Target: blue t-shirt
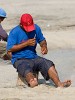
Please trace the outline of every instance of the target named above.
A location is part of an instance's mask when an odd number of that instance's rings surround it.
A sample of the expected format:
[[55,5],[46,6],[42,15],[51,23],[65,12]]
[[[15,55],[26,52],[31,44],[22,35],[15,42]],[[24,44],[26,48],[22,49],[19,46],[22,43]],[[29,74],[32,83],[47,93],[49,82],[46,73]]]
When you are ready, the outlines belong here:
[[39,43],[44,40],[46,39],[44,37],[39,26],[35,24],[35,30],[31,32],[26,33],[19,25],[14,28],[10,31],[7,43],[7,50],[11,49],[14,45],[17,45],[26,41],[29,39],[36,37],[34,38],[36,38],[36,42],[35,46],[28,46],[16,52],[13,52],[12,55],[12,59],[11,60],[13,65],[14,63],[17,59],[24,58],[33,59],[37,57],[38,56],[36,52],[36,47],[38,42]]

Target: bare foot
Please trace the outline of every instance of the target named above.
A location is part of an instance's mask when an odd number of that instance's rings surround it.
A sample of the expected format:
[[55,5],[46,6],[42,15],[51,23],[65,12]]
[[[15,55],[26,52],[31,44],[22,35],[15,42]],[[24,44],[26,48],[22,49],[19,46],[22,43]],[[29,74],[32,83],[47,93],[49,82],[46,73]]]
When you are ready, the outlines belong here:
[[69,87],[71,84],[71,80],[67,80],[67,81],[60,83],[59,83],[58,87]]

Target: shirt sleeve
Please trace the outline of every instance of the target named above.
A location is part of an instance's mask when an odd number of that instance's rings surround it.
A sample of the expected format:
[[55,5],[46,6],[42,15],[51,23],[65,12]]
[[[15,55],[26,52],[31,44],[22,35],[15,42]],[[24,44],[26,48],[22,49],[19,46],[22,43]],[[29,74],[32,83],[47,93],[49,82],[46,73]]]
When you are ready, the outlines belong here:
[[45,37],[44,37],[40,27],[38,26],[36,29],[36,35],[38,44],[39,43],[43,41],[44,39],[45,41]]
[[8,50],[12,48],[16,43],[17,45],[17,33],[16,35],[14,30],[13,30],[11,31],[10,32],[8,37],[6,49]]
[[4,29],[3,29],[1,25],[0,26],[0,38],[4,40],[5,41],[7,41],[8,35]]

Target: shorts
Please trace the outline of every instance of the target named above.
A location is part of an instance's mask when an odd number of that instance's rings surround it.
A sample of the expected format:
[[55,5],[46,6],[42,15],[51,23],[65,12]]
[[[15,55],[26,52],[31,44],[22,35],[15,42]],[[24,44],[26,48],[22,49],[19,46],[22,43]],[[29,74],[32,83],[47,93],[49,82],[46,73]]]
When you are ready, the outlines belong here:
[[41,73],[45,80],[49,80],[48,71],[50,67],[54,66],[54,63],[53,62],[49,60],[38,56],[37,58],[33,59],[24,59],[26,58],[19,59],[15,62],[13,66],[17,69],[17,72],[21,75],[23,76],[21,77],[26,77],[26,75],[30,72],[34,73],[32,74],[37,74],[39,71]]

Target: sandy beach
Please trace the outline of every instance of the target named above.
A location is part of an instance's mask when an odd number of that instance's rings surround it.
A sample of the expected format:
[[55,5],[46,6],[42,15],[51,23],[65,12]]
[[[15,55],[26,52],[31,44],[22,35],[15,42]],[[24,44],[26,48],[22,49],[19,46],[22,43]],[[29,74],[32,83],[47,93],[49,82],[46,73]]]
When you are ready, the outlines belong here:
[[[55,87],[52,81],[50,80],[46,82],[41,75],[40,73],[39,76],[39,85],[34,88],[27,87],[27,85],[22,86],[24,87],[17,86],[17,73],[15,69],[13,67],[10,61],[2,61],[4,60],[0,59],[0,100],[75,100],[75,10],[75,1],[73,0],[36,0],[38,1],[32,0],[14,0],[16,1],[10,0],[0,0],[0,7],[1,7],[5,9],[7,13],[7,17],[2,24],[2,25],[8,34],[9,34],[9,31],[15,26],[19,24],[19,20],[21,15],[24,13],[28,13],[32,14],[33,18],[34,18],[34,22],[38,24],[42,29],[42,31],[47,40],[48,46],[48,54],[43,56],[44,57],[51,60],[55,63],[56,67],[57,70],[61,81],[63,81],[67,79],[71,79],[72,81],[72,83],[70,87],[66,88],[55,88]],[[39,44],[37,48],[37,53],[41,56]]]

